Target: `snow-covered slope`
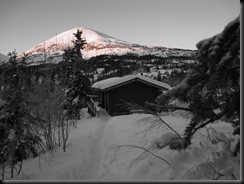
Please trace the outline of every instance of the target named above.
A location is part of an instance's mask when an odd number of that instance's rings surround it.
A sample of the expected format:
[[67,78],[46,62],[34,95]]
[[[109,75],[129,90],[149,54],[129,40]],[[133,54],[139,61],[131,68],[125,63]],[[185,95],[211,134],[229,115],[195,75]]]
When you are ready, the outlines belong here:
[[[202,180],[232,180],[233,178],[240,179],[240,156],[233,157],[230,152],[235,144],[235,140],[240,138],[238,136],[234,137],[230,136],[232,131],[232,125],[223,121],[217,121],[213,124],[207,126],[209,132],[205,129],[200,130],[193,136],[191,148],[184,150],[174,150],[170,148],[169,143],[177,135],[165,125],[152,129],[148,128],[155,125],[155,118],[147,114],[132,114],[130,115],[125,115],[112,117],[107,124],[101,144],[103,155],[98,178],[103,181],[111,180],[116,181],[158,181],[163,182],[171,180],[193,180],[197,181]],[[180,111],[159,116],[170,126],[181,135],[183,135],[185,128],[189,122],[189,117],[184,113]]]
[[[98,118],[89,116],[86,109],[81,110],[82,118],[77,122],[77,126],[72,128],[69,136],[67,149],[65,153],[58,146],[52,154],[48,152],[37,157],[24,160],[20,174],[10,178],[8,171],[5,179],[14,180],[30,180],[34,181],[41,180],[57,180],[104,181],[143,181],[166,182],[172,180],[189,180],[193,181],[206,180],[213,180],[217,178],[222,181],[226,180],[230,181],[234,177],[240,181],[240,162],[240,154],[236,157],[231,156],[230,152],[235,144],[240,137],[236,135],[237,136],[231,137],[232,125],[223,121],[218,121],[208,127],[209,132],[205,129],[199,130],[194,136],[192,140],[192,146],[188,149],[179,151],[171,149],[167,143],[175,134],[165,125],[153,129],[149,129],[149,125],[156,122],[153,116],[146,114],[133,114],[110,117],[102,107]],[[161,113],[160,117],[177,132],[182,135],[189,121],[189,114],[178,111],[173,113]],[[133,145],[138,147],[123,147],[123,145]],[[161,148],[157,147],[158,143],[160,143]],[[6,171],[10,170],[6,165]],[[2,167],[0,167],[0,171],[2,174]],[[148,152],[140,148],[145,148]],[[166,160],[170,165],[165,162]]]
[[5,62],[9,59],[9,57],[5,55],[0,53],[0,63]]
[[[73,45],[72,40],[74,40],[74,33],[76,33],[78,29],[83,31],[82,36],[86,41],[87,43],[83,51],[82,49],[83,57],[86,59],[96,56],[103,55],[123,55],[128,53],[132,53],[140,55],[148,55],[148,54],[166,57],[173,56],[192,56],[195,52],[191,50],[177,49],[170,48],[149,46],[145,46],[131,43],[117,39],[100,32],[80,27],[76,27],[64,32],[54,37],[39,44],[35,47],[25,52],[30,56],[26,59],[30,62],[42,61],[44,57],[51,58],[56,58],[51,62],[57,62],[61,59],[61,55],[64,49],[68,47]],[[44,54],[45,51],[46,57]]]

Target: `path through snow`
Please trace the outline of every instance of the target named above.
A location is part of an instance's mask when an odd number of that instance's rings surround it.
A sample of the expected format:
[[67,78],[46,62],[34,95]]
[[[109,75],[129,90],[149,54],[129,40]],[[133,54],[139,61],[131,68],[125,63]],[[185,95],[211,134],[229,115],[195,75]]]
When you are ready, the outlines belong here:
[[[24,160],[21,173],[13,178],[7,177],[12,180],[64,180],[69,181],[73,180],[94,181],[101,180],[106,181],[151,180],[181,180],[189,168],[193,167],[193,163],[198,164],[204,163],[210,159],[214,162],[217,169],[226,175],[220,179],[232,180],[230,174],[233,174],[238,180],[240,177],[240,156],[234,158],[229,155],[224,148],[222,142],[216,145],[203,136],[208,134],[202,130],[203,135],[196,134],[192,142],[192,148],[187,150],[182,151],[172,150],[166,147],[163,149],[153,149],[154,153],[171,163],[172,167],[169,168],[166,164],[161,162],[155,157],[149,157],[147,154],[141,157],[131,168],[131,163],[137,156],[141,154],[141,150],[135,149],[122,151],[117,154],[116,160],[114,160],[114,154],[112,151],[105,157],[109,146],[127,144],[141,145],[146,148],[151,148],[151,143],[143,140],[154,140],[169,131],[163,127],[162,131],[155,130],[150,132],[146,137],[134,136],[136,132],[141,132],[144,127],[135,126],[136,121],[148,115],[143,115],[134,114],[122,116],[118,116],[111,118],[106,112],[102,110],[99,118],[88,116],[87,109],[83,109],[82,114],[82,119],[77,122],[77,128],[73,128],[70,133],[69,139],[66,152],[63,152],[62,148],[58,147],[51,153],[47,152],[37,157]],[[179,115],[166,115],[162,118],[181,134],[189,120]],[[232,127],[229,123],[219,121],[210,126],[223,133],[229,138]],[[207,177],[195,172],[189,172],[185,179],[210,179]],[[207,169],[205,173],[210,173],[211,170]],[[219,157],[214,158],[217,152]],[[240,137],[236,137],[237,142]],[[231,143],[231,148],[234,146]]]
[[89,143],[91,155],[91,159],[88,167],[86,170],[86,171],[83,176],[85,176],[80,180],[99,180],[98,176],[98,172],[100,168],[102,156],[101,146],[101,142],[105,128],[110,118],[110,117],[105,110],[101,109],[99,117],[100,121],[100,125],[93,135],[89,136]]

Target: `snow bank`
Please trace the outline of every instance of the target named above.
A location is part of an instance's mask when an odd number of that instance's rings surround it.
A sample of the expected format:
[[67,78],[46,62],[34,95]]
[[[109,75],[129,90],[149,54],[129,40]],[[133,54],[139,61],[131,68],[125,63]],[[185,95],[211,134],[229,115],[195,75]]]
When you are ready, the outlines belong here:
[[[105,111],[101,109],[100,114],[100,118],[92,117],[87,114],[87,109],[83,109],[81,114],[83,118],[77,122],[77,128],[72,129],[68,142],[67,150],[65,153],[58,147],[53,154],[47,153],[35,158],[31,158],[24,161],[22,173],[11,179],[18,180],[99,180],[106,181],[110,180],[119,181],[133,181],[137,180],[146,181],[185,180],[208,180],[216,178],[220,180],[231,180],[233,176],[237,179],[240,179],[240,156],[232,157],[230,153],[234,144],[240,139],[238,136],[232,137],[230,136],[232,129],[231,125],[222,121],[218,121],[208,127],[208,133],[206,129],[202,129],[193,136],[191,147],[188,149],[179,151],[171,149],[169,143],[173,138],[177,138],[173,131],[165,125],[160,126],[159,122],[152,116],[147,114],[134,114],[111,117],[107,115]],[[185,128],[190,120],[189,115],[182,116],[182,113],[164,113],[159,116],[182,136]],[[157,124],[154,129],[149,126]]]
[[85,176],[86,171],[89,166],[92,159],[92,154],[94,142],[97,132],[101,128],[101,124],[100,119],[96,118],[91,118],[87,113],[87,109],[83,109],[81,113],[82,119],[77,122],[77,127],[72,128],[68,141],[66,152],[63,152],[62,148],[58,148],[52,153],[48,152],[38,157],[28,159],[23,162],[23,166],[22,173],[18,175],[11,179],[16,180],[82,180]]
[[[140,114],[133,114],[131,115],[114,117],[109,120],[102,142],[103,154],[103,158],[99,174],[100,180],[121,180],[125,181],[134,180],[204,180],[214,179],[212,178],[219,175],[213,176],[214,169],[224,176],[222,176],[218,180],[231,180],[231,174],[233,174],[237,179],[240,178],[240,167],[239,158],[235,158],[230,155],[229,149],[229,145],[232,144],[230,136],[232,129],[230,124],[220,121],[215,124],[211,125],[216,131],[210,131],[210,137],[214,140],[210,140],[205,128],[194,135],[190,149],[182,150],[180,151],[171,149],[167,146],[160,150],[155,144],[157,142],[166,142],[174,136],[173,132],[165,126],[153,130],[144,135],[143,130],[148,126],[145,124],[152,122],[154,119],[150,119],[150,115]],[[188,119],[176,114],[172,115],[162,116],[162,119],[166,122],[181,135],[183,134],[185,127],[189,121]],[[140,148],[146,148],[150,153]],[[138,146],[133,148],[131,145]],[[139,122],[148,122],[146,123],[138,123]],[[167,161],[170,165],[170,166],[165,162]],[[157,156],[152,156],[152,153]]]

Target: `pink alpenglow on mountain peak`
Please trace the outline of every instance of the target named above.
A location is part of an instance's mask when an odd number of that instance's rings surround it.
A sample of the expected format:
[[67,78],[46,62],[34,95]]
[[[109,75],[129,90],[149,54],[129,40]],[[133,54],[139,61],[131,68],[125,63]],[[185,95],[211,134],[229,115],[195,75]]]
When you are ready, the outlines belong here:
[[[35,47],[25,52],[28,56],[26,61],[33,64],[39,64],[37,63],[43,61],[45,57],[48,58],[55,58],[51,62],[55,63],[60,62],[62,58],[62,54],[66,48],[74,46],[72,41],[76,39],[74,35],[78,30],[82,30],[82,38],[84,38],[87,44],[85,44],[84,49],[81,51],[84,59],[89,59],[89,58],[101,55],[123,55],[129,53],[139,55],[154,55],[162,57],[175,56],[192,56],[195,52],[191,50],[175,49],[171,49],[163,47],[146,46],[135,44],[120,40],[100,32],[85,28],[79,27],[74,28],[57,35],[50,39],[46,40],[39,44]],[[21,53],[20,57],[23,55]]]

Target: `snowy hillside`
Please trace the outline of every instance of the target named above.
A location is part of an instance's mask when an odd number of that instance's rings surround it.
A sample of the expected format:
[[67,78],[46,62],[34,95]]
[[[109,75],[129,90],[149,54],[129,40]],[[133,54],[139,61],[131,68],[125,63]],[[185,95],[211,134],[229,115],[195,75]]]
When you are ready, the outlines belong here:
[[[41,43],[35,47],[25,52],[25,53],[29,55],[27,58],[27,62],[36,62],[40,61],[44,59],[44,57],[50,58],[54,58],[51,62],[58,62],[62,59],[61,55],[64,49],[73,45],[72,40],[74,40],[74,34],[78,29],[83,31],[82,37],[85,39],[87,43],[83,51],[82,49],[83,57],[86,59],[96,56],[103,55],[123,55],[129,53],[140,55],[147,55],[149,54],[163,57],[176,56],[185,56],[189,57],[194,55],[194,51],[190,50],[179,49],[160,47],[137,45],[139,44],[134,44],[117,39],[100,32],[80,27],[76,27],[64,32],[52,38]],[[46,53],[46,55],[43,54]]]
[[[194,136],[191,148],[179,151],[170,149],[170,147],[167,143],[175,134],[165,126],[149,131],[146,135],[142,132],[153,119],[150,115],[142,114],[135,114],[111,117],[106,112],[101,110],[100,117],[90,117],[87,113],[87,109],[82,109],[82,119],[78,121],[76,126],[71,130],[67,151],[64,153],[61,148],[57,148],[55,152],[51,153],[46,153],[38,157],[25,160],[23,164],[23,171],[12,179],[17,180],[77,180],[124,181],[137,180],[141,181],[152,180],[162,181],[173,180],[209,180],[213,179],[224,180],[240,179],[240,156],[234,157],[230,156],[230,151],[234,143],[239,138],[230,136],[232,129],[231,125],[221,121],[209,126],[209,133],[204,128]],[[176,112],[172,114],[160,114],[161,118],[182,135],[182,133],[189,120],[189,116]],[[127,147],[124,145],[132,145],[138,147]],[[139,148],[144,148],[148,151],[146,151]],[[160,149],[157,144],[161,146]]]
[[0,63],[5,62],[9,59],[9,57],[5,55],[0,53]]
[[[144,114],[131,114],[133,115],[120,116],[111,118],[106,128],[102,142],[103,152],[103,158],[99,175],[99,180],[116,180],[125,181],[138,180],[142,181],[151,180],[161,181],[170,180],[213,180],[217,178],[220,180],[232,180],[231,174],[238,178],[240,177],[240,159],[230,156],[230,150],[233,149],[234,142],[237,137],[229,137],[232,129],[230,124],[220,121],[208,127],[210,136],[204,128],[196,134],[193,139],[191,148],[179,151],[171,149],[170,142],[173,138],[178,138],[172,131],[164,125],[160,128],[156,128],[151,130],[147,129],[151,123],[156,120],[153,116]],[[185,116],[179,113],[163,114],[160,117],[182,136],[186,126],[189,122],[189,117]]]

